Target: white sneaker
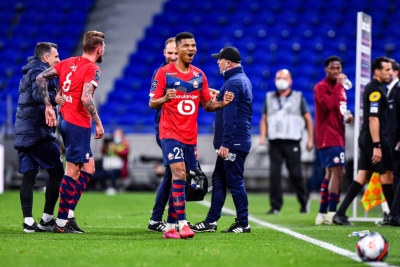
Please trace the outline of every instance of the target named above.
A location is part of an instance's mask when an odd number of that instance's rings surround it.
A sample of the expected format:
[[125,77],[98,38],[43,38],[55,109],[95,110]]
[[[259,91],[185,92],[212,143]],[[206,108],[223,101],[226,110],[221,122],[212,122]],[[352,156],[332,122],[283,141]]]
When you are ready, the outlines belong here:
[[325,218],[324,224],[327,225],[332,225],[333,223],[332,219],[333,217],[336,213],[337,212],[328,212]]
[[320,225],[325,224],[325,222],[327,215],[326,213],[318,213],[318,214],[315,220],[315,225]]

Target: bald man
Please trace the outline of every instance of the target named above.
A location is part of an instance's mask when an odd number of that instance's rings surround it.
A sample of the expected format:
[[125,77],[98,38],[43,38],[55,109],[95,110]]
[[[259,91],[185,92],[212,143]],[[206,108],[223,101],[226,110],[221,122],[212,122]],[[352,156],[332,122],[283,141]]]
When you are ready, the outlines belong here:
[[267,138],[269,147],[270,169],[270,202],[271,208],[266,214],[279,214],[283,204],[283,198],[281,182],[281,171],[283,160],[285,160],[289,175],[290,180],[296,192],[298,200],[301,206],[300,213],[307,213],[307,196],[305,183],[302,175],[301,156],[300,142],[305,124],[306,125],[308,136],[306,148],[309,152],[313,147],[313,124],[306,100],[300,91],[295,91],[291,89],[293,81],[290,72],[285,69],[277,71],[275,79],[276,91],[268,92],[265,99],[262,116],[260,123],[260,144],[265,144]]

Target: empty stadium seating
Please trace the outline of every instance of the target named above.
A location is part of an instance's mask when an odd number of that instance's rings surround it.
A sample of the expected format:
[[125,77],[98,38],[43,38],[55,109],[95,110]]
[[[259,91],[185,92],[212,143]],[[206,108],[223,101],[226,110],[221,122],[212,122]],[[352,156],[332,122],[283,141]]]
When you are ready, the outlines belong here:
[[[153,131],[152,120],[154,112],[143,111],[146,107],[148,100],[148,92],[152,73],[164,60],[161,52],[166,39],[182,31],[191,31],[195,36],[198,48],[193,64],[201,68],[207,75],[210,87],[219,89],[223,83],[223,78],[219,75],[216,61],[209,56],[227,45],[234,45],[242,52],[244,70],[253,83],[254,101],[253,132],[257,134],[261,110],[266,92],[275,89],[273,80],[275,72],[284,67],[292,72],[294,81],[293,88],[303,91],[314,117],[313,85],[324,77],[323,60],[330,55],[339,55],[343,60],[344,71],[354,83],[355,77],[355,59],[357,12],[362,10],[373,17],[373,47],[372,56],[386,55],[400,58],[400,53],[393,50],[394,41],[398,34],[390,23],[396,15],[394,11],[399,4],[393,0],[373,1],[354,1],[350,4],[343,0],[306,0],[302,1],[278,0],[265,1],[259,0],[241,0],[229,1],[215,0],[193,1],[170,0],[165,3],[162,12],[153,18],[153,24],[146,29],[144,38],[139,42],[137,51],[131,55],[123,77],[115,82],[115,87],[109,95],[108,100],[100,109],[110,110],[117,105],[112,96],[124,96],[124,100],[118,105],[127,105],[127,108],[120,107],[114,116],[110,114],[110,123],[126,125],[126,131]],[[201,110],[199,114],[199,129],[201,133],[211,133],[214,114]],[[349,90],[349,109],[354,111],[354,90]],[[134,104],[130,102],[133,93],[135,100]],[[390,31],[390,35],[384,33]],[[128,108],[132,105],[136,108]]]

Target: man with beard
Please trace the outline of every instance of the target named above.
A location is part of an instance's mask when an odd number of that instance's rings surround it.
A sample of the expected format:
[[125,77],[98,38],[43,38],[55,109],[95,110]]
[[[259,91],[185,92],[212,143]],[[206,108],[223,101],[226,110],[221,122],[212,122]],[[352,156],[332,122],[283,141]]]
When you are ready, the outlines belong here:
[[383,57],[378,57],[372,62],[371,67],[373,75],[373,80],[366,85],[363,96],[363,122],[360,134],[358,139],[359,145],[359,156],[357,177],[350,186],[344,200],[332,220],[336,225],[353,225],[345,215],[347,209],[351,203],[362,189],[369,181],[373,172],[379,173],[383,192],[390,208],[394,198],[392,173],[393,165],[391,152],[392,148],[389,142],[387,129],[388,125],[387,116],[389,105],[385,90],[384,85],[390,83],[393,71],[390,59]]
[[74,210],[86,186],[92,177],[95,170],[94,165],[94,160],[90,146],[91,128],[91,120],[94,120],[96,134],[94,139],[101,139],[104,134],[104,130],[101,121],[94,104],[93,97],[94,92],[97,87],[100,76],[100,69],[95,62],[101,63],[105,51],[104,34],[96,31],[89,31],[85,33],[83,41],[83,56],[72,57],[62,61],[54,67],[47,69],[38,76],[36,80],[42,98],[46,106],[45,115],[47,125],[52,127],[57,125],[57,119],[53,108],[50,102],[47,87],[47,81],[58,77],[60,82],[61,92],[65,100],[65,104],[60,108],[60,124],[59,129],[63,139],[66,149],[66,168],[64,176],[60,186],[60,199],[58,217],[52,231],[56,233],[84,233],[77,224],[75,220],[68,220],[69,212]]
[[[172,187],[169,199],[169,205],[167,223],[163,236],[165,238],[191,238],[195,235],[188,225],[186,218],[186,198],[185,194],[186,176],[186,169],[195,170],[198,168],[197,157],[197,122],[198,112],[200,101],[206,111],[215,111],[222,108],[232,102],[234,95],[230,92],[226,92],[222,101],[212,101],[209,91],[207,79],[204,73],[198,68],[191,64],[197,51],[196,43],[193,34],[186,32],[182,32],[175,37],[176,47],[178,54],[178,60],[159,69],[152,82],[152,86],[150,90],[150,99],[149,104],[150,108],[161,108],[160,126],[159,124],[161,145],[163,154],[164,165],[170,167],[172,175]],[[179,226],[179,233],[174,229],[177,221]]]

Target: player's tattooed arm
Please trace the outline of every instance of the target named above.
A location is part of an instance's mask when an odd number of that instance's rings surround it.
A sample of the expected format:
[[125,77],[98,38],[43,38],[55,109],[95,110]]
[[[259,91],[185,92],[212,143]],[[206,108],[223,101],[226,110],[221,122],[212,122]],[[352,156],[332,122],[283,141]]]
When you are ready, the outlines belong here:
[[94,102],[93,97],[94,89],[94,85],[90,83],[85,83],[83,87],[83,91],[82,93],[81,100],[86,109],[94,122],[95,122],[96,125],[100,125],[101,123],[100,118],[98,115]]
[[41,73],[36,77],[36,81],[40,95],[42,98],[46,106],[52,106],[48,92],[47,83],[48,79],[49,80],[55,79],[58,75],[57,71],[52,67],[47,69]]
[[203,101],[202,104],[205,110],[208,112],[216,111],[231,103],[232,102],[234,98],[234,94],[231,92],[226,91],[225,93],[222,101],[215,101],[213,100]]

